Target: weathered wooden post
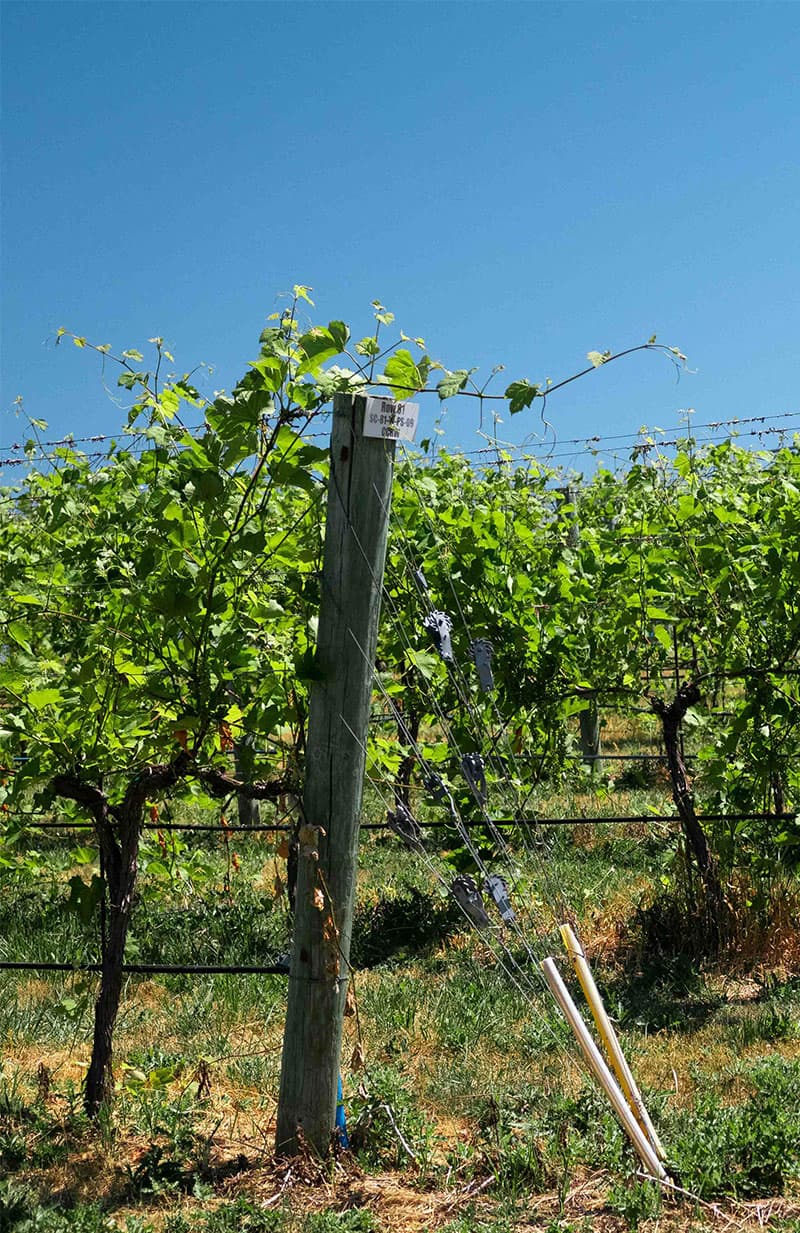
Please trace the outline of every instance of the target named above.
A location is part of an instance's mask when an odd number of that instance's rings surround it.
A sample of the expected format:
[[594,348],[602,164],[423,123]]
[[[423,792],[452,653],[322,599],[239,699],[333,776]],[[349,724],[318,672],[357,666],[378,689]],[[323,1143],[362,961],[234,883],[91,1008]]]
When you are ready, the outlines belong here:
[[305,1144],[323,1156],[329,1151],[334,1124],[353,912],[365,756],[391,496],[394,440],[363,436],[366,398],[341,395],[335,398],[331,444],[331,461],[317,646],[319,677],[311,693],[302,822],[300,830],[295,925],[281,1071],[276,1140],[278,1154],[292,1154]]
[[567,486],[557,490],[562,494],[566,503],[570,510],[570,520],[567,532],[567,545],[571,548],[577,548],[580,543],[580,524],[578,510],[579,490],[575,484],[568,484]]
[[582,761],[591,767],[593,771],[599,768],[602,760],[601,721],[596,696],[591,694],[586,708],[579,713],[580,742]]
[[[601,724],[596,695],[589,691],[585,691],[588,698],[588,706],[578,713],[581,753],[582,761],[591,767],[593,771],[599,768],[602,754],[601,745]],[[579,488],[575,483],[559,489],[570,511],[570,520],[567,532],[567,546],[576,550],[580,547]]]
[[[236,742],[233,752],[236,777],[241,781],[250,781],[253,777],[252,769],[253,757],[252,753],[253,737],[249,735]],[[237,798],[237,812],[239,826],[245,827],[259,824],[261,820],[259,800],[238,793]]]

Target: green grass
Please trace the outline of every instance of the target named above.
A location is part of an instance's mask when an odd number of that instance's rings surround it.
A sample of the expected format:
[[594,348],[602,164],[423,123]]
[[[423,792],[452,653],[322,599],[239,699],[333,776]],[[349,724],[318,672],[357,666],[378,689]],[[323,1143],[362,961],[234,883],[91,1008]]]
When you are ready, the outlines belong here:
[[[95,1130],[81,1117],[80,1087],[91,1034],[94,976],[2,973],[0,988],[0,1229],[148,1233],[220,1233],[239,1228],[256,1233],[354,1233],[403,1228],[366,1209],[358,1177],[342,1182],[333,1172],[294,1201],[289,1191],[268,1209],[261,1205],[269,1174],[286,984],[284,977],[184,976],[127,979],[116,1042],[117,1093],[113,1117]],[[508,1233],[521,1223],[531,1195],[551,1194],[551,1214],[542,1217],[541,1230],[595,1227],[594,1218],[566,1210],[569,1191],[587,1175],[601,1178],[603,1219],[635,1226],[660,1218],[653,1190],[637,1181],[635,1158],[603,1099],[574,1066],[570,1033],[538,991],[533,962],[512,932],[505,941],[533,981],[527,1001],[509,981],[488,940],[464,933],[461,917],[428,868],[391,839],[365,835],[354,931],[355,987],[367,1069],[349,1071],[356,1026],[348,1019],[343,1065],[350,1130],[360,1169],[396,1175],[421,1204],[434,1191],[467,1196],[430,1228]],[[577,916],[585,938],[623,938],[595,964],[595,972],[683,1186],[707,1201],[792,1195],[800,1185],[800,982],[756,973],[747,1000],[730,997],[723,972],[701,966],[673,936],[650,945],[653,903],[676,903],[675,836],[660,826],[552,829],[537,856],[517,858],[518,902],[545,899],[556,885],[561,909]],[[286,903],[273,893],[277,845],[237,838],[238,871],[218,839],[188,837],[174,859],[188,873],[172,885],[157,868],[164,854],[157,843],[149,847],[134,918],[132,954],[143,961],[264,963],[288,944]],[[43,872],[6,878],[0,887],[0,924],[6,956],[35,958],[94,955],[94,932],[65,907],[77,840],[38,842]],[[550,800],[548,812],[617,812],[621,791],[599,781]],[[625,788],[625,808],[644,813],[663,790],[646,786]],[[544,908],[534,913],[537,952],[560,946]]]
[[318,1212],[297,1216],[289,1211],[266,1209],[247,1199],[240,1199],[217,1206],[213,1211],[198,1213],[188,1218],[179,1212],[156,1224],[142,1216],[127,1216],[122,1226],[98,1204],[79,1205],[70,1209],[41,1203],[28,1187],[12,1182],[0,1182],[0,1229],[5,1233],[121,1233],[156,1233],[157,1228],[166,1233],[375,1233],[376,1227],[372,1213],[362,1209]]
[[670,1147],[670,1160],[683,1184],[702,1198],[715,1198],[721,1195],[752,1197],[781,1194],[800,1177],[800,1062],[771,1057],[743,1069],[741,1077],[751,1089],[745,1098],[729,1105],[712,1091],[699,1094],[692,1109],[668,1119],[665,1131]]

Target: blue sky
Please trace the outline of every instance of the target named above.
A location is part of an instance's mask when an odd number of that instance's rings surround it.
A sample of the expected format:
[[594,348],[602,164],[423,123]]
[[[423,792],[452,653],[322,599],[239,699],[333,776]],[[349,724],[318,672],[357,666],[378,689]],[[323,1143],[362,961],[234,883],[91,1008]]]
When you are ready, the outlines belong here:
[[[694,407],[698,423],[800,410],[798,339],[800,5],[793,3],[518,3],[507,2],[142,3],[16,3],[3,3],[3,377],[0,445],[24,435],[11,407],[20,393],[30,414],[48,420],[54,434],[112,432],[123,415],[104,390],[98,366],[86,352],[51,345],[59,325],[122,350],[163,334],[183,371],[205,361],[216,369],[206,388],[230,387],[255,355],[257,336],[279,293],[299,281],[313,286],[320,319],[343,318],[360,334],[368,331],[371,299],[382,298],[407,333],[425,335],[432,353],[451,367],[507,365],[503,378],[561,378],[581,367],[588,349],[622,348],[656,335],[686,351],[692,371],[677,382],[668,363],[642,354],[576,383],[550,400],[547,411],[567,463],[573,437],[634,433],[641,424],[674,427],[681,408]],[[478,419],[472,401],[450,403],[444,425],[448,443],[473,449]],[[514,441],[541,427],[530,413],[501,428]]]

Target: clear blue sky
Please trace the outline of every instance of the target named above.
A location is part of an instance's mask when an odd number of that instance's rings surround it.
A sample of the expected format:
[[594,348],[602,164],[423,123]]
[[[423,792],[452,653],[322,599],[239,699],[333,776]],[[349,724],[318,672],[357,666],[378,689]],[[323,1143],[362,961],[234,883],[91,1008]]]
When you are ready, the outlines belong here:
[[[122,349],[163,334],[183,370],[203,361],[216,366],[210,388],[230,387],[256,353],[257,336],[279,293],[298,281],[314,285],[320,318],[339,317],[366,333],[371,299],[378,297],[450,367],[506,363],[505,377],[560,378],[582,366],[587,349],[622,348],[654,334],[686,351],[694,373],[676,382],[667,363],[642,355],[593,375],[550,400],[547,413],[560,439],[635,431],[642,424],[673,426],[680,408],[693,406],[698,422],[800,409],[798,258],[800,247],[800,3],[388,3],[16,2],[3,3],[3,384],[0,432],[3,446],[22,435],[10,409],[17,395],[58,434],[113,431],[122,415],[103,390],[98,366],[86,352],[51,345],[59,325]],[[446,422],[449,443],[474,447],[475,406],[451,403]],[[539,425],[530,414],[505,426],[516,440]]]

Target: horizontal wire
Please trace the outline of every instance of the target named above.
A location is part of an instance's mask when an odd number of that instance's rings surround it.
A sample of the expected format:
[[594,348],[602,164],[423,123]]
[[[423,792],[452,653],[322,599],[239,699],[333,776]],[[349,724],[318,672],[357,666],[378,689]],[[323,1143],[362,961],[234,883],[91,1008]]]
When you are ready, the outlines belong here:
[[[491,817],[490,821],[492,826],[559,826],[593,824],[633,824],[650,823],[666,826],[681,821],[680,815],[640,814],[616,814],[608,815],[545,816],[502,818]],[[219,833],[230,837],[237,833],[292,832],[293,826],[286,824],[250,824],[221,826],[174,822],[170,823],[145,823],[142,829],[156,831],[177,831]],[[799,817],[796,811],[777,812],[709,813],[697,814],[698,821],[736,821],[753,820],[794,821]],[[24,823],[24,828],[31,830],[93,830],[95,824],[88,821],[44,821]],[[393,831],[388,823],[382,822],[360,824],[360,831]],[[451,821],[432,820],[419,823],[425,829],[455,828]],[[463,825],[470,829],[485,829],[489,823],[485,820],[462,819]],[[374,784],[381,782],[386,786],[393,786],[384,776],[380,781],[371,776],[369,781]],[[9,820],[30,815],[8,814]]]
[[[558,450],[547,449],[544,444],[532,446],[527,448],[543,451],[541,457],[531,453],[531,460],[538,462],[547,462],[552,459],[573,457],[582,452],[590,452],[594,455],[608,453],[615,457],[628,457],[621,449],[604,451],[590,440],[583,445],[582,449]],[[695,440],[699,446],[731,441],[735,442],[743,438],[760,437],[796,433],[796,429],[792,427],[784,428],[767,428],[740,433],[727,433]],[[688,438],[678,437],[673,439],[645,441],[631,447],[630,458],[637,454],[646,454],[666,448],[677,447],[685,444]],[[777,446],[775,452],[783,447]]]
[[[229,836],[241,832],[289,832],[293,828],[287,824],[264,824],[218,825],[171,822],[159,823],[144,823],[142,829],[157,832],[162,831],[218,833]],[[44,821],[24,823],[25,829],[48,830],[95,830],[95,823],[88,821]],[[9,819],[28,815],[8,814]]]
[[[45,447],[62,448],[70,449],[77,444],[92,444],[115,440],[119,444],[130,438],[142,437],[144,429],[129,433],[122,428],[119,432],[78,437],[68,435],[62,438],[36,442],[36,449],[43,451]],[[199,434],[208,431],[214,432],[207,423],[193,425],[177,426],[188,435]],[[20,451],[26,448],[27,443],[15,442],[7,446],[0,446],[0,454]],[[319,439],[327,439],[329,434],[322,432],[304,434],[304,440]],[[178,445],[182,443],[179,438],[175,438],[169,443]],[[152,440],[147,448],[156,448]],[[202,439],[195,436],[195,440]],[[54,453],[51,457],[58,457]],[[78,451],[84,456],[83,451]]]
[[[281,964],[259,966],[233,965],[179,965],[157,964],[122,964],[120,970],[125,974],[205,974],[278,975],[289,976],[288,966]],[[103,972],[103,964],[98,962],[74,963],[54,961],[50,962],[0,961],[0,970],[60,971],[71,972]]]
[[[724,440],[728,436],[759,436],[765,433],[789,432],[791,428],[772,428],[739,433],[735,430],[741,425],[770,422],[800,417],[800,409],[786,412],[758,416],[738,417],[664,429],[643,427],[635,432],[619,434],[595,434],[588,437],[559,439],[549,448],[539,442],[520,443],[502,442],[473,449],[456,451],[457,456],[474,457],[500,453],[524,456],[533,450],[542,450],[550,457],[560,457],[575,454],[575,450],[553,453],[554,447],[574,446],[593,450],[607,442],[615,441],[635,443],[640,442],[640,448],[648,450],[664,445],[676,445],[691,439],[696,431],[707,429],[717,431],[728,426],[733,432],[710,440]],[[63,448],[69,449],[78,444],[94,444],[107,441],[116,441],[125,453],[142,452],[159,447],[152,442],[142,443],[133,448],[125,445],[126,432],[121,432],[78,437],[69,436],[37,443],[36,452],[22,459],[0,460],[0,465],[21,465],[32,460],[56,460],[58,455],[44,453],[44,447]],[[15,453],[26,448],[25,443],[17,442],[7,446],[0,446],[0,454]],[[673,439],[642,441],[642,437],[654,434],[673,434]],[[205,424],[185,426],[189,435],[202,432],[209,427]],[[327,439],[328,433],[304,433],[304,440]],[[107,452],[81,453],[81,458],[94,458],[107,457]],[[141,432],[129,434],[135,438],[141,438]],[[174,440],[169,444],[180,445],[180,440]]]
[[[665,429],[644,426],[635,432],[620,434],[596,434],[588,437],[559,439],[554,443],[559,446],[571,445],[593,447],[597,444],[609,441],[629,441],[634,443],[644,435],[659,433],[677,435],[685,429],[685,435],[681,440],[691,439],[696,430],[707,429],[717,430],[724,427],[735,427],[741,424],[762,423],[775,420],[800,417],[800,409],[781,413],[760,416],[736,417],[726,420],[712,421],[696,424],[679,425]],[[466,455],[494,454],[498,452],[523,452],[529,448],[545,448],[543,444],[532,442],[526,443],[505,443],[498,441],[496,445],[490,445],[469,451],[462,451]]]

